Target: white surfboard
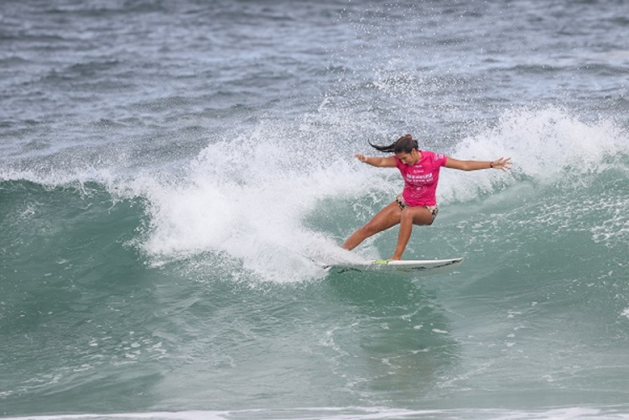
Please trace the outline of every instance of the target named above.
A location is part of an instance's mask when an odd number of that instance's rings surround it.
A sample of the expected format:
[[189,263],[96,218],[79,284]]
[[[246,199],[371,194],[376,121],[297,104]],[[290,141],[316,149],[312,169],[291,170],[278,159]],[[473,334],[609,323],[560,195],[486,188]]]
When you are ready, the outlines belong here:
[[339,264],[331,265],[327,267],[334,272],[341,273],[350,271],[359,272],[401,272],[412,273],[429,272],[431,273],[453,268],[460,264],[464,258],[458,256],[457,258],[430,260],[374,260],[363,263]]

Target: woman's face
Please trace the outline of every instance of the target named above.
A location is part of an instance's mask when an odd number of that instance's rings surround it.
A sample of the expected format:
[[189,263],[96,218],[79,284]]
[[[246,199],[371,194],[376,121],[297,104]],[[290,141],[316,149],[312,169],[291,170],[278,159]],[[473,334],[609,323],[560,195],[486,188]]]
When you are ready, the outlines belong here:
[[404,164],[408,166],[411,166],[415,164],[419,161],[420,156],[418,150],[414,149],[410,153],[400,152],[395,154],[398,159]]

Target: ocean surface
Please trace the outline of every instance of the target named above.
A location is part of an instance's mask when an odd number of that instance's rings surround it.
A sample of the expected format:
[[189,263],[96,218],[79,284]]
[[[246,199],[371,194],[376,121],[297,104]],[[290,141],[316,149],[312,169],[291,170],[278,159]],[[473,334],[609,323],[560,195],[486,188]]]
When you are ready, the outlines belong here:
[[[3,0],[0,4],[0,417],[11,419],[66,420],[154,419],[158,420],[253,419],[629,419],[629,3],[619,0],[358,1],[218,0]],[[419,140],[420,147],[460,159],[494,160],[502,156],[514,159],[511,172],[442,170],[438,195],[440,214],[433,226],[415,228],[405,259],[428,259],[464,256],[466,262],[450,272],[430,275],[330,273],[317,264],[390,257],[397,240],[397,228],[372,237],[351,253],[339,248],[345,239],[402,191],[398,170],[369,167],[352,158],[357,153],[380,156],[367,142],[386,144],[409,132]]]

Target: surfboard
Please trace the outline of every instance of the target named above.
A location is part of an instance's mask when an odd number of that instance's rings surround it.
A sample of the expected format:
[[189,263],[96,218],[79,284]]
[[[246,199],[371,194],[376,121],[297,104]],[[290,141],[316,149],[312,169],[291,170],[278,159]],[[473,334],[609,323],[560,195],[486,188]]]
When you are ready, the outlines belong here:
[[456,258],[429,260],[373,260],[362,263],[338,264],[326,266],[333,272],[342,273],[350,271],[359,272],[392,272],[413,273],[428,272],[432,273],[453,268],[460,264],[465,259],[461,257]]

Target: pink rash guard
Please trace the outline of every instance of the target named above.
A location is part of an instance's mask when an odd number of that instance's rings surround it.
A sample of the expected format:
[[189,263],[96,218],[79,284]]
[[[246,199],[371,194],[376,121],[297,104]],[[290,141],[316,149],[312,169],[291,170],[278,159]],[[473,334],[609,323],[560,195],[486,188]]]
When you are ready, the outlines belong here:
[[447,157],[442,154],[436,154],[430,151],[419,151],[421,155],[420,160],[415,164],[411,166],[405,165],[395,156],[396,166],[400,171],[404,180],[404,187],[402,195],[407,205],[412,207],[423,206],[436,206],[436,191],[438,183],[440,168],[445,165],[447,161]]

